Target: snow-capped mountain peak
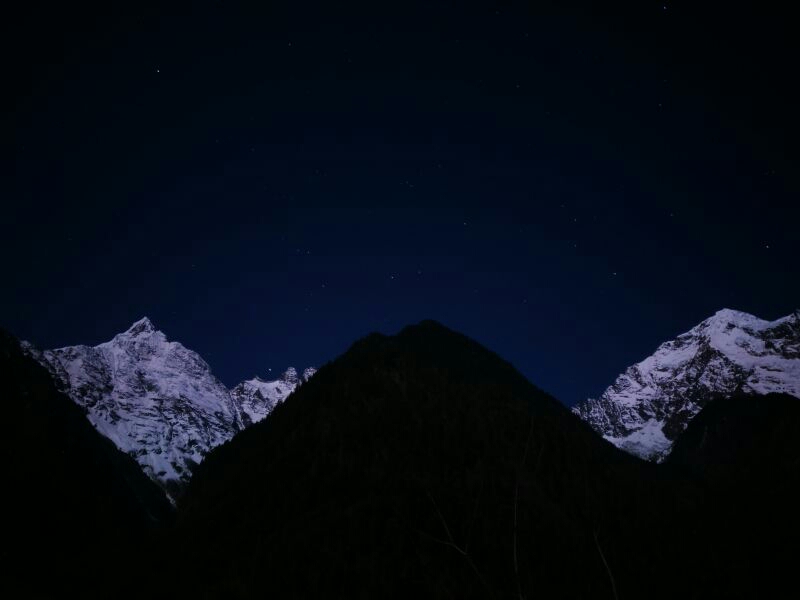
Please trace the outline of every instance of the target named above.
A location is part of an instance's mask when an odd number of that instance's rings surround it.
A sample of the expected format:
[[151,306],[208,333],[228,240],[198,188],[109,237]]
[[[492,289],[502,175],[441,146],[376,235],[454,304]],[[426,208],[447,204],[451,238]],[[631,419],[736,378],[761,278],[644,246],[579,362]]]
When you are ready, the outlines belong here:
[[127,331],[121,334],[117,336],[136,336],[144,334],[150,334],[158,331],[157,330],[147,316],[133,323]]
[[279,401],[283,401],[307,376],[308,368],[302,378],[290,367],[278,381],[265,381],[257,378],[240,384],[230,391],[213,375],[209,366],[199,355],[178,342],[170,340],[145,316],[108,341],[95,346],[83,345],[40,351],[27,342],[22,345],[25,350],[49,370],[59,388],[85,409],[88,418],[100,432],[137,460],[147,474],[169,491],[175,492],[190,479],[193,469],[212,448],[228,440],[246,426],[265,417]]
[[780,392],[800,397],[800,310],[775,321],[766,321],[744,312],[724,308],[675,339],[661,345],[652,356],[629,368],[597,399],[590,399],[572,409],[603,436],[620,448],[647,459],[659,460],[668,454],[674,441],[690,421],[710,399],[728,396],[738,392],[757,394]]
[[93,347],[82,345],[38,352],[27,348],[51,373],[61,389],[86,410],[89,419],[101,433],[110,439],[122,450],[134,456],[148,475],[169,490],[188,482],[193,468],[211,448],[225,441],[243,427],[239,407],[233,402],[227,389],[213,374],[201,357],[178,342],[170,341],[145,317],[111,340]]

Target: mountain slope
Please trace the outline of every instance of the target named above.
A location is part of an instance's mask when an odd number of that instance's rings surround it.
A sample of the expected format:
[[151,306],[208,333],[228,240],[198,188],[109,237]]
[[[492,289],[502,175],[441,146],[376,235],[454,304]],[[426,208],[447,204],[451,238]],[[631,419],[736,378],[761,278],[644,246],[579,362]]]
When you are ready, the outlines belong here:
[[3,538],[0,559],[0,591],[4,597],[51,597],[107,595],[109,587],[139,552],[145,553],[148,532],[172,520],[172,510],[160,489],[146,477],[133,459],[118,450],[92,427],[79,407],[56,389],[47,371],[22,352],[16,339],[0,329],[0,395],[2,399],[0,448],[3,458],[3,490],[0,494],[0,520],[3,524]]
[[800,311],[772,322],[765,321],[745,313],[726,309],[718,312],[689,331],[660,346],[652,356],[629,368],[597,399],[590,399],[574,408],[574,412],[587,422],[600,434],[618,447],[646,459],[660,460],[668,454],[675,440],[691,420],[711,399],[725,397],[738,393],[754,394],[785,393],[800,398]]
[[[658,564],[647,549],[631,554],[645,516],[667,497],[652,479],[652,466],[633,459],[604,442],[557,401],[530,384],[511,365],[469,339],[432,322],[424,322],[390,337],[375,334],[355,343],[348,352],[323,368],[267,418],[213,451],[198,470],[179,506],[181,516],[174,546],[165,552],[180,559],[189,587],[180,591],[216,597],[474,597],[611,597],[614,582],[603,562],[609,560],[622,590],[629,591],[630,573],[649,573],[648,566]],[[211,570],[220,575],[211,581],[201,575]]]

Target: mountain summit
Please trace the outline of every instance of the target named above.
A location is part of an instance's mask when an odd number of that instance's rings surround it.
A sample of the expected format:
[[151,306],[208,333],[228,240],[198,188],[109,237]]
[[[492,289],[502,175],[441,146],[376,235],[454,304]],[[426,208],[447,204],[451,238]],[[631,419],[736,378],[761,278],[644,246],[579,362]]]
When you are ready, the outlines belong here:
[[48,369],[60,389],[85,410],[89,419],[99,432],[113,441],[118,448],[134,457],[148,475],[174,496],[190,479],[192,471],[210,449],[228,440],[248,425],[263,418],[302,382],[295,369],[293,378],[284,377],[275,382],[261,382],[259,396],[251,397],[247,381],[235,387],[233,395],[213,374],[209,366],[197,353],[169,339],[145,316],[109,341],[93,347],[84,345],[41,351],[29,344],[23,344],[25,351]]
[[149,318],[145,317],[133,323],[129,329],[123,335],[136,336],[142,334],[147,334],[155,332],[156,330]]
[[101,433],[113,441],[117,447],[133,456],[149,476],[170,490],[187,481],[193,468],[211,448],[229,439],[243,427],[240,411],[226,388],[212,373],[207,363],[197,354],[177,342],[171,341],[145,317],[109,341],[93,347],[82,345],[31,353],[50,371],[60,388],[86,410],[89,419]]
[[800,310],[774,321],[766,321],[744,312],[724,308],[674,340],[662,344],[653,355],[630,367],[597,399],[590,399],[572,409],[605,438],[622,449],[646,459],[660,461],[669,453],[675,440],[691,420],[711,399],[739,394],[755,394],[784,393],[800,398]]

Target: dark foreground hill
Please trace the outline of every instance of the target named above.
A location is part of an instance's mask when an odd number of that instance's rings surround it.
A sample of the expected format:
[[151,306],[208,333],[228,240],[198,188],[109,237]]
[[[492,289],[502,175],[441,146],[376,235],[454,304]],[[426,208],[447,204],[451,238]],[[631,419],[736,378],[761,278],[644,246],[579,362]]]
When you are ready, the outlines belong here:
[[97,433],[80,408],[56,390],[47,371],[32,359],[23,354],[16,339],[0,329],[0,428],[0,451],[3,461],[0,513],[2,528],[0,595],[7,598],[113,596],[124,578],[136,576],[135,563],[150,530],[172,520],[172,509],[160,489],[146,477],[134,460],[118,450],[109,440]]
[[703,569],[704,579],[715,597],[797,597],[796,572],[800,550],[800,399],[784,394],[770,394],[765,396],[751,395],[720,399],[709,403],[697,416],[678,440],[663,468],[676,470],[678,476],[696,483],[702,491],[700,501],[691,516],[691,522],[680,524],[695,533],[691,546]]
[[423,322],[392,337],[373,335],[355,344],[348,352],[322,369],[267,419],[213,452],[197,472],[181,505],[176,545],[170,555],[182,557],[193,594],[209,597],[313,597],[368,598],[403,597],[479,598],[534,597],[590,598],[633,597],[642,592],[633,586],[650,578],[660,578],[663,546],[650,541],[669,537],[654,516],[681,509],[655,475],[655,468],[613,448],[557,401],[529,383],[511,365],[469,339],[432,322]]

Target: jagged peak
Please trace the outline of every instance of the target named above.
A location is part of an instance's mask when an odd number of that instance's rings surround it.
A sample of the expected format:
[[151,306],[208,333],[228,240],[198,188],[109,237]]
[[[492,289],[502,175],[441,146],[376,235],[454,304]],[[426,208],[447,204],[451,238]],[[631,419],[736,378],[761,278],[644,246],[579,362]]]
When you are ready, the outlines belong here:
[[145,316],[132,324],[129,329],[124,333],[131,336],[136,336],[142,334],[152,333],[156,331],[155,327],[148,317]]
[[746,318],[753,319],[757,318],[752,314],[734,309],[726,308],[722,308],[715,313],[712,318]]
[[710,325],[727,326],[731,324],[741,327],[749,327],[758,329],[768,325],[770,322],[746,312],[728,308],[724,308],[719,310],[710,317],[704,320],[698,327],[702,327]]
[[248,383],[253,385],[262,384],[271,384],[280,381],[292,385],[296,385],[306,381],[312,377],[316,372],[316,368],[312,367],[308,367],[304,369],[301,376],[295,367],[288,367],[276,380],[259,375],[255,375],[250,379],[240,383],[234,387],[238,387]]
[[286,370],[281,376],[281,379],[288,383],[294,384],[298,383],[299,379],[298,373],[295,368],[290,366]]
[[732,324],[737,326],[746,327],[755,331],[769,329],[790,321],[800,321],[800,309],[797,309],[788,315],[777,319],[773,321],[762,319],[749,313],[732,309],[725,308],[718,311],[711,317],[702,322],[700,326],[717,324],[726,326]]

